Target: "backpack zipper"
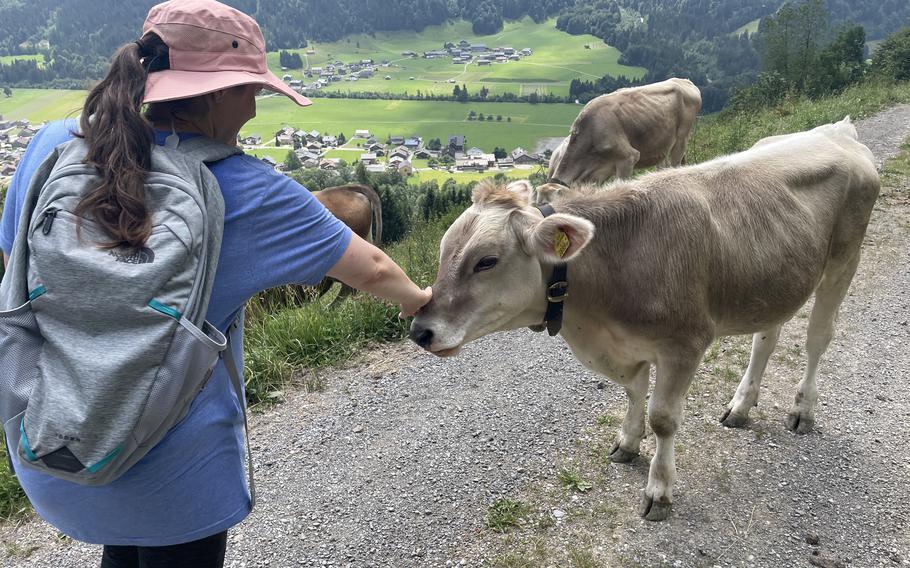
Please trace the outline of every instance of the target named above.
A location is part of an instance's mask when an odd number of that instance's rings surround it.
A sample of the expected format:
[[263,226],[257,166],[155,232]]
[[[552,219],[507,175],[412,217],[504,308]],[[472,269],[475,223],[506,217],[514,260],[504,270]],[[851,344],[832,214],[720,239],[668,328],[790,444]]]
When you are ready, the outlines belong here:
[[50,209],[45,211],[43,220],[41,222],[43,235],[47,235],[50,233],[53,223],[58,211],[57,209]]

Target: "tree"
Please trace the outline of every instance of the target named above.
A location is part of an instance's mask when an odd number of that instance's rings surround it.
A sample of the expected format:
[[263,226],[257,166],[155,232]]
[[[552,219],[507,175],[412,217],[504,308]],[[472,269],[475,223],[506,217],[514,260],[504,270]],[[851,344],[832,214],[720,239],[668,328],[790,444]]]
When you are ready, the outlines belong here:
[[876,51],[872,59],[872,69],[877,74],[896,81],[903,81],[910,80],[910,27],[906,27],[886,38]]
[[477,118],[478,118],[479,121],[483,121],[485,120],[485,116],[482,112],[480,113],[479,113]]
[[[469,94],[466,85],[462,84],[460,91],[454,91],[454,94],[457,101],[462,102],[468,102]],[[458,88],[456,84],[456,89]]]
[[493,150],[493,153],[496,159],[499,160],[504,158],[508,156],[508,152],[503,148],[499,147],[495,147]]
[[807,0],[799,6],[791,2],[784,4],[774,15],[762,20],[761,39],[763,44],[762,63],[764,72],[779,73],[797,92],[803,92],[816,64],[820,47],[826,38],[828,25],[828,17],[821,0]]
[[488,95],[489,94],[489,90],[484,86],[483,84],[479,92],[479,95],[481,99],[485,99]]
[[347,140],[344,134],[343,133],[339,133],[337,137],[338,145],[341,146],[345,144]]
[[300,169],[303,166],[299,158],[294,151],[288,151],[284,161],[284,166],[286,171],[292,171]]
[[477,116],[477,114],[474,110],[470,110],[468,114],[467,119],[470,121],[475,120]]
[[461,91],[460,86],[456,85],[453,89],[453,97],[457,100],[459,100],[461,96]]
[[442,143],[440,138],[435,138],[430,140],[427,144],[427,148],[434,151],[439,151],[442,147]]
[[511,122],[512,120],[510,116],[508,117],[507,118],[507,122]]
[[487,115],[487,121],[493,121],[494,119],[493,115],[492,114],[488,114],[490,115]]
[[363,162],[358,162],[355,168],[355,177],[358,183],[365,185],[369,185],[369,175],[367,171]]
[[500,114],[496,116],[496,120],[497,122],[501,122],[503,118],[501,114]]
[[865,71],[865,32],[862,26],[848,26],[841,29],[834,41],[822,50],[817,58],[818,62],[813,71],[809,86],[811,96],[822,96],[833,93],[839,92],[848,86],[861,80]]
[[9,86],[4,86],[3,89],[3,94],[8,98],[12,96],[12,91]]

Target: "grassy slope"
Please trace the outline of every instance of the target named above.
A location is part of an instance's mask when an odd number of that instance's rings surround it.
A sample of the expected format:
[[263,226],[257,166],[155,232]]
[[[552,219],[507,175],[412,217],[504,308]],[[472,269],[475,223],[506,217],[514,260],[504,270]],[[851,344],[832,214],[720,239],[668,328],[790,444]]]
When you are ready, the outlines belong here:
[[40,54],[35,54],[33,55],[20,55],[0,56],[0,64],[9,64],[16,60],[34,60],[38,61],[38,67],[42,69],[45,65],[44,55]]
[[78,115],[87,92],[75,90],[33,89],[25,89],[13,88],[11,97],[0,96],[0,115],[7,119],[19,119],[28,118],[32,123],[36,123]]
[[[419,135],[426,139],[439,138],[444,141],[451,134],[464,134],[470,145],[476,145],[488,151],[499,145],[510,150],[519,145],[533,152],[536,141],[542,137],[565,136],[581,107],[569,104],[474,103],[386,100],[316,99],[311,107],[293,107],[284,99],[276,96],[259,100],[257,117],[245,126],[241,134],[260,134],[265,140],[286,124],[307,130],[314,129],[335,134],[342,132],[350,139],[355,129],[369,129],[372,134],[383,140],[390,135]],[[466,121],[469,110],[480,113],[502,115],[503,122]]]
[[[388,60],[393,66],[380,69],[375,78],[355,82],[343,81],[331,85],[330,90],[349,91],[367,91],[417,94],[418,89],[424,93],[451,94],[453,87],[447,79],[455,79],[459,85],[467,84],[469,92],[477,92],[483,84],[493,93],[529,94],[534,91],[567,96],[569,82],[576,77],[591,80],[606,75],[625,75],[634,79],[643,76],[646,69],[621,65],[617,62],[620,52],[591,35],[572,36],[556,29],[554,19],[537,25],[529,17],[519,21],[507,22],[502,32],[489,36],[474,36],[470,23],[462,21],[429,27],[419,33],[410,31],[377,33],[374,37],[362,34],[349,36],[337,42],[311,45],[316,53],[307,57],[306,50],[296,50],[310,66],[322,67],[328,62],[338,60],[349,62],[370,57],[377,62]],[[462,39],[475,43],[486,43],[488,47],[507,46],[519,49],[530,47],[535,53],[522,61],[479,67],[475,64],[454,66],[449,58],[433,60],[404,58],[400,55],[404,51],[422,52],[441,49],[446,41],[456,43]],[[302,78],[302,71],[281,71],[277,51],[269,54],[270,68],[280,76],[287,72],[295,78]],[[392,80],[384,80],[385,75],[391,76]]]

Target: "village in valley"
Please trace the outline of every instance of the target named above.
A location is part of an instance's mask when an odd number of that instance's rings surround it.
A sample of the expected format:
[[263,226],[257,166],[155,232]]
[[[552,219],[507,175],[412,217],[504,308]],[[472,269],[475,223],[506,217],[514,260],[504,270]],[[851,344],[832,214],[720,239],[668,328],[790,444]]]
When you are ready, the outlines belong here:
[[33,127],[27,119],[15,120],[6,120],[0,114],[0,183],[5,183],[15,173],[16,167],[22,158],[29,143],[37,132],[39,127]]
[[[309,66],[309,56],[315,54],[315,50],[310,48],[306,50],[307,62],[302,78],[295,78],[289,73],[284,74],[283,78],[292,88],[305,95],[327,88],[333,83],[344,81],[355,82],[364,79],[370,79],[382,73],[382,69],[398,65],[392,61],[384,60],[377,64],[371,57],[351,62],[336,60],[321,66]],[[415,59],[419,57],[430,60],[450,58],[452,64],[466,66],[472,63],[479,67],[518,61],[533,54],[533,50],[527,47],[520,50],[507,46],[489,48],[483,43],[471,43],[462,39],[458,43],[446,42],[441,50],[433,50],[425,51],[421,54],[408,50],[401,52],[401,57],[407,59]],[[295,60],[303,66],[298,54],[285,54],[291,59]],[[392,75],[384,75],[383,79],[392,80]],[[455,84],[455,78],[450,78],[446,82]],[[407,78],[413,81],[417,77],[411,76]],[[286,72],[288,67],[282,67]]]
[[[266,139],[256,133],[239,140],[247,150],[282,148],[294,153],[301,168],[335,170],[343,161],[348,164],[362,163],[369,173],[396,171],[404,175],[411,175],[423,165],[431,169],[442,169],[451,173],[498,171],[537,166],[544,161],[544,156],[531,153],[520,146],[509,150],[497,148],[493,151],[469,145],[465,135],[454,132],[444,140],[439,139],[427,140],[415,135],[394,134],[382,139],[367,129],[356,129],[349,139],[339,135],[297,129],[289,124]],[[341,81],[355,82],[362,79],[371,79],[397,63],[385,60],[378,63],[371,58],[348,62],[338,60],[319,66],[308,66],[309,56],[316,54],[314,48],[307,48],[307,64],[300,79],[286,72],[282,78],[290,87],[304,95],[311,95]],[[403,59],[451,59],[452,64],[485,66],[521,60],[534,54],[531,48],[516,49],[508,46],[490,47],[483,43],[471,43],[462,39],[458,43],[446,42],[441,50],[429,50],[422,53],[407,50],[400,52]],[[287,169],[287,164],[269,156],[261,158],[281,172]],[[483,114],[478,117],[472,110],[467,120],[484,120]],[[300,62],[299,55],[286,53],[281,56]],[[350,158],[341,158],[336,150],[350,152]],[[450,78],[445,81],[454,84],[457,80]],[[334,157],[326,156],[331,151]]]
[[[299,162],[299,167],[312,169],[335,170],[344,162],[350,165],[362,162],[367,172],[374,173],[393,171],[409,176],[419,169],[418,164],[424,164],[431,169],[443,169],[450,172],[485,172],[489,170],[508,170],[534,167],[542,163],[543,156],[532,154],[519,146],[509,152],[499,151],[497,155],[469,145],[465,136],[461,134],[452,134],[444,141],[437,138],[426,142],[418,136],[391,135],[382,141],[366,129],[355,130],[351,139],[346,139],[343,134],[338,136],[321,133],[317,130],[296,130],[287,124],[266,142],[258,135],[249,135],[239,141],[249,153],[264,148],[281,148],[293,153]],[[269,156],[264,155],[261,159],[279,171],[286,171],[288,167],[287,160],[281,162]],[[326,157],[327,151],[350,151],[350,158]]]

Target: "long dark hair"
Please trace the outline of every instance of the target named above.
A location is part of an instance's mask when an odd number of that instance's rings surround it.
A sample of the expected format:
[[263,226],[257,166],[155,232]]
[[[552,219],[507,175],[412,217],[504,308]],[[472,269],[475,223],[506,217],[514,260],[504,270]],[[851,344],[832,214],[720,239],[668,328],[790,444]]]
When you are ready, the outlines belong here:
[[77,207],[76,214],[92,219],[111,237],[112,241],[102,245],[111,248],[124,245],[135,247],[143,246],[150,234],[153,223],[145,205],[144,181],[150,166],[154,133],[152,124],[142,113],[145,84],[149,72],[169,68],[168,49],[158,35],[149,33],[138,41],[121,46],[114,55],[107,76],[90,91],[85,102],[80,120],[81,135],[89,146],[85,162],[96,167],[102,179],[101,185],[84,196]]

